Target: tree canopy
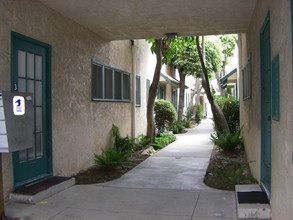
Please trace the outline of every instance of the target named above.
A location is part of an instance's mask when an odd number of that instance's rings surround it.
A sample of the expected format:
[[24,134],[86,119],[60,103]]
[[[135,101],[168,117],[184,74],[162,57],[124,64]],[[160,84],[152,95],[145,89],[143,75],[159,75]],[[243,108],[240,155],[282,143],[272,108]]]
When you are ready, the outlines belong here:
[[[177,69],[182,71],[183,74],[190,75],[194,75],[201,78],[202,71],[197,51],[196,50],[196,38],[192,36],[186,37],[179,37],[175,39],[163,38],[162,44],[168,46],[168,50],[164,49],[163,50],[164,57],[163,55],[162,63],[173,67]],[[217,37],[213,40],[208,38],[205,43],[206,57],[205,62],[208,73],[210,79],[213,78],[213,73],[216,72],[216,73],[220,72],[222,65],[226,66],[228,61],[227,60],[228,58],[233,56],[234,54],[236,35],[222,35]],[[154,54],[156,50],[156,40],[152,38],[147,40],[151,45],[151,50]]]
[[[189,75],[193,75],[197,77],[201,77],[202,73],[202,69],[196,47],[196,37],[179,37],[173,41],[172,45],[168,51],[165,55],[162,61],[163,63],[173,67],[179,70],[184,74]],[[219,72],[221,68],[221,61],[223,57],[219,46],[216,42],[212,41],[208,41],[205,43],[206,55],[206,66],[209,76],[209,78],[213,78],[213,72]]]
[[222,56],[219,46],[214,42],[210,41],[207,41],[206,40],[205,45],[206,55],[205,53],[206,58],[205,62],[207,71],[208,71],[209,77],[211,79],[213,75],[214,72],[219,72],[221,68],[221,64]]
[[[185,79],[185,75],[192,75],[199,78],[204,74],[203,81],[204,84],[209,84],[209,77],[211,80],[214,76],[214,73],[218,73],[221,69],[222,65],[224,66],[227,59],[233,51],[235,47],[232,42],[231,37],[222,36],[220,39],[221,44],[220,46],[219,41],[214,41],[208,40],[205,44],[205,63],[200,56],[199,46],[200,42],[199,37],[180,37],[173,39],[168,38],[156,39],[150,39],[146,40],[151,44],[151,52],[157,54],[157,63],[154,76],[154,79],[150,87],[147,113],[148,119],[148,136],[153,137],[153,120],[152,116],[153,112],[153,106],[159,82],[159,79],[162,62],[179,70],[180,82],[179,109],[178,107],[178,120],[182,120],[184,101]],[[209,85],[205,85],[206,94],[211,91]],[[210,93],[211,105],[215,105],[211,94]],[[218,115],[218,111],[212,111]],[[222,61],[224,56],[224,62]],[[216,107],[212,109],[218,108]]]
[[178,38],[174,40],[170,49],[166,54],[163,60],[163,63],[173,67],[177,69],[182,73],[186,75],[191,75],[200,74],[201,72],[201,67],[200,65],[198,56],[196,52],[195,45],[195,38],[193,37],[178,37]]
[[220,41],[222,48],[222,53],[224,57],[224,65],[227,65],[227,60],[228,58],[233,56],[234,54],[234,50],[236,45],[235,40],[236,42],[236,35],[223,35],[221,36],[220,37]]

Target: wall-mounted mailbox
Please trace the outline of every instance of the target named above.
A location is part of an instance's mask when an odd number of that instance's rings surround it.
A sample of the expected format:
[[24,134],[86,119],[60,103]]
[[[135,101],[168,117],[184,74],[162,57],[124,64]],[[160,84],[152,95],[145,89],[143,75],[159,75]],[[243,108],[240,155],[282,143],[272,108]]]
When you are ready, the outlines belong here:
[[33,94],[29,93],[10,92],[0,91],[0,153],[5,153],[17,151],[27,149],[33,147],[34,116],[33,113]]

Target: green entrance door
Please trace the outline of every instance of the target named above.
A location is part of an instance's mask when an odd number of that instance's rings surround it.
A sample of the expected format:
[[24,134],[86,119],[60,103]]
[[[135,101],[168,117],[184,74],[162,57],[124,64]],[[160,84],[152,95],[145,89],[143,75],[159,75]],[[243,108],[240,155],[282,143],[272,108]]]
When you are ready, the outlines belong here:
[[13,163],[14,187],[18,188],[32,182],[51,176],[52,172],[51,141],[51,116],[50,109],[51,105],[50,94],[50,46],[15,33],[13,33],[12,36],[12,91],[27,92],[33,93],[34,97],[34,145],[29,149],[16,152],[13,153]]
[[261,34],[261,183],[268,196],[270,196],[271,188],[271,59],[270,36],[270,28],[269,15],[264,24]]

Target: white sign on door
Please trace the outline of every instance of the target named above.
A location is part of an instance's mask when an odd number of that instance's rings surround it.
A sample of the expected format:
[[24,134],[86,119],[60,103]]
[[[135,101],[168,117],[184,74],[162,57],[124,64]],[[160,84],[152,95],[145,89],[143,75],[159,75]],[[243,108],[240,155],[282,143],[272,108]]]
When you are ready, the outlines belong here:
[[14,96],[13,99],[13,111],[14,115],[24,115],[25,113],[25,102],[24,97],[20,96]]

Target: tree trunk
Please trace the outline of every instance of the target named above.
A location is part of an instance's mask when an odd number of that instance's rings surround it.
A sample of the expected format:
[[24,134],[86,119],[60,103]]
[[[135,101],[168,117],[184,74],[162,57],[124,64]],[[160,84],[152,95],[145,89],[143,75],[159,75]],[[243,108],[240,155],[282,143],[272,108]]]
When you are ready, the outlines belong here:
[[151,141],[153,141],[155,137],[155,130],[154,111],[154,106],[158,88],[162,63],[162,56],[163,58],[162,51],[162,39],[156,39],[156,55],[157,63],[156,65],[152,83],[151,84],[149,90],[149,96],[147,106],[147,137],[151,139]]
[[179,70],[180,82],[179,100],[178,117],[178,121],[182,121],[183,119],[184,100],[185,92],[185,81],[186,75],[182,73],[182,70]]
[[[227,59],[226,57],[223,63],[222,70],[221,79],[225,74],[225,69],[226,67]],[[226,91],[223,87],[222,90],[223,94],[222,92],[223,95],[222,96],[226,97],[227,95]]]
[[197,107],[200,103],[200,97],[201,93],[200,90],[201,90],[199,77],[196,77],[196,96],[194,110],[194,116],[196,116],[197,112]]
[[212,111],[217,131],[221,133],[222,132],[225,130],[229,131],[229,129],[227,121],[222,111],[214,99],[212,94],[211,91],[208,76],[207,70],[204,62],[203,57],[199,43],[199,38],[200,37],[196,36],[196,45],[200,60],[203,72],[203,86],[205,90],[208,100],[211,106]]
[[226,93],[224,89],[222,88],[219,74],[215,72],[215,77],[217,81],[217,83],[220,93],[221,96],[226,97]]

